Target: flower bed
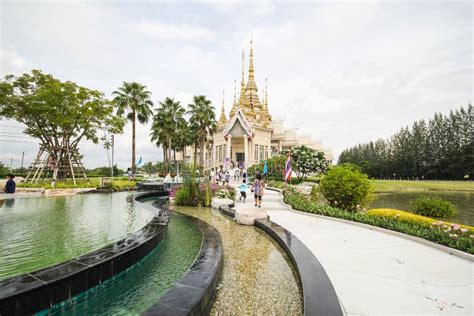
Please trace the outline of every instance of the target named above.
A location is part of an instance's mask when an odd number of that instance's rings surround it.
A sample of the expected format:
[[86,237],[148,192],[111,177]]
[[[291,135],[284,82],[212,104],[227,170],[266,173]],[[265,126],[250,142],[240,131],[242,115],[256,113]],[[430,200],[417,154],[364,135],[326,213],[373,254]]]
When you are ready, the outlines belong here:
[[422,218],[413,217],[417,215],[411,214],[409,216],[400,211],[394,213],[385,211],[388,216],[383,216],[384,212],[380,211],[376,212],[351,212],[338,208],[316,202],[307,196],[290,189],[284,191],[284,201],[296,210],[349,220],[396,231],[421,238],[443,245],[469,253],[474,255],[474,234],[470,227],[466,227],[460,225],[435,221],[428,221],[426,217],[420,216]]

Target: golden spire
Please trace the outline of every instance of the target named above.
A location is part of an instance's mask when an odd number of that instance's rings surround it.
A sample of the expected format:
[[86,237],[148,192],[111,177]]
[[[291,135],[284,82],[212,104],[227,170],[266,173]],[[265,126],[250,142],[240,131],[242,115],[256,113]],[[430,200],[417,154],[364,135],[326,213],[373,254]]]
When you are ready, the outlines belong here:
[[234,80],[234,99],[233,104],[236,104],[237,103],[236,98],[236,80]]
[[223,125],[225,124],[227,120],[225,115],[224,98],[224,90],[223,93],[222,106],[220,118],[218,123],[219,125]]
[[[246,103],[245,92],[245,88],[244,69],[244,62],[245,54],[243,49],[242,54],[242,78],[241,83],[240,102],[240,107],[243,108]],[[233,114],[234,113],[230,114],[233,115]]]
[[264,102],[265,106],[265,110],[268,111],[268,98],[267,83],[267,78],[265,78],[265,98]]
[[253,41],[251,36],[250,43],[250,53],[249,70],[249,80],[252,79],[254,79],[254,73],[253,56]]
[[243,87],[245,86],[244,71],[244,64],[245,54],[243,49],[242,52],[242,73],[241,86]]

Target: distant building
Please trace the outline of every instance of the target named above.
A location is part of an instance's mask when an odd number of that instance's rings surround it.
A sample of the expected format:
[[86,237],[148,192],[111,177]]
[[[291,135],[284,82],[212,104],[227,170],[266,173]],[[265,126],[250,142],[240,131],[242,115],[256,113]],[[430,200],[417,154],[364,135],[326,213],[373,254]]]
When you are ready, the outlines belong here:
[[[242,57],[242,77],[240,85],[240,94],[238,98],[234,87],[234,97],[233,104],[228,117],[226,117],[223,99],[217,131],[213,136],[209,136],[205,149],[205,166],[209,168],[224,165],[232,161],[235,165],[242,161],[246,167],[267,159],[285,149],[300,145],[304,145],[325,152],[325,158],[332,163],[333,156],[330,151],[323,149],[321,141],[315,141],[309,136],[302,136],[297,134],[295,129],[285,129],[282,120],[273,120],[269,111],[267,86],[261,99],[259,97],[254,75],[255,71],[253,61],[253,49],[251,40],[249,68],[247,84],[245,83],[244,64],[244,53]],[[185,158],[191,160],[194,151],[190,148],[185,151],[191,155]]]

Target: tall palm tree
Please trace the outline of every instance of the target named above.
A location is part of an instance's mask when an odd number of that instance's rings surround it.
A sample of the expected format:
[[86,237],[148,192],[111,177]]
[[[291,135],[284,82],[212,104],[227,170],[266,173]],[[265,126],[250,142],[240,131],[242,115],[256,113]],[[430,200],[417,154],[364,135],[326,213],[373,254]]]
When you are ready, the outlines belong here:
[[174,99],[167,97],[164,101],[159,103],[161,105],[156,110],[153,120],[151,136],[152,136],[152,141],[158,140],[158,136],[160,135],[164,136],[164,140],[167,148],[167,153],[165,156],[166,161],[171,160],[171,154],[173,149],[175,149],[177,144],[173,144],[173,141],[177,142],[177,135],[179,126],[183,124],[184,119],[185,109],[181,106],[179,101],[174,101]]
[[125,112],[128,112],[126,116],[132,123],[132,169],[135,173],[136,169],[135,145],[136,131],[136,120],[143,124],[148,122],[149,119],[152,114],[152,108],[153,104],[151,100],[151,92],[147,90],[146,86],[136,82],[123,82],[122,86],[112,93],[114,97],[113,101],[117,108],[117,115],[123,116]]
[[196,166],[197,147],[200,146],[200,164],[202,168],[204,160],[204,146],[208,135],[213,135],[217,128],[217,123],[215,113],[215,108],[211,105],[211,101],[206,99],[205,95],[200,95],[198,96],[194,96],[193,103],[188,105],[189,108],[188,112],[191,116],[190,117],[190,121],[192,128],[196,131],[194,144],[195,143],[194,163]]
[[192,130],[186,121],[187,120],[182,120],[182,122],[178,125],[175,140],[173,140],[173,141],[175,145],[175,150],[180,151],[182,154],[183,160],[185,160],[186,154],[186,147],[192,145],[194,142],[193,132]]

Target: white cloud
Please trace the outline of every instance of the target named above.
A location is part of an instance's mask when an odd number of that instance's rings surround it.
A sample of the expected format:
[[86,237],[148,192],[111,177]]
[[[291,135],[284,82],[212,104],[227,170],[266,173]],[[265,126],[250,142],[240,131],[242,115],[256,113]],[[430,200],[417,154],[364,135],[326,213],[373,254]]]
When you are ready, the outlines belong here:
[[[268,77],[269,105],[273,118],[286,118],[287,127],[298,126],[299,131],[323,141],[323,146],[334,148],[336,156],[342,149],[358,143],[389,136],[401,127],[421,118],[429,118],[436,112],[444,112],[473,101],[472,3],[374,2],[258,2],[208,3],[165,3],[123,2],[113,5],[106,3],[42,3],[10,2],[3,5],[0,19],[2,28],[2,48],[15,48],[6,63],[2,53],[2,71],[16,73],[30,68],[39,68],[64,80],[71,80],[87,87],[102,90],[108,95],[124,81],[139,81],[148,87],[155,103],[169,96],[187,105],[195,94],[205,94],[219,110],[224,89],[226,112],[230,110],[235,78],[239,89],[241,66],[241,49],[245,48],[247,69],[250,32],[253,28],[256,80],[261,94],[264,86],[264,79]],[[137,155],[146,161],[159,159],[162,151],[149,141],[149,125],[138,125],[137,130]],[[130,164],[131,142],[130,125],[126,126],[124,135],[117,136],[116,160],[123,168]],[[84,146],[81,150],[84,154],[87,165],[94,166],[106,164],[102,147]],[[2,153],[14,152],[18,155],[24,149],[20,143],[8,144],[8,151],[3,142]]]
[[210,40],[216,37],[215,32],[205,27],[193,25],[183,24],[176,25],[174,24],[168,24],[158,21],[142,21],[132,26],[132,27],[136,32],[150,36],[158,39],[176,41],[197,41]]
[[15,50],[8,50],[0,48],[0,69],[2,74],[12,73],[16,74],[25,69],[27,65],[27,63],[25,59],[19,56]]

